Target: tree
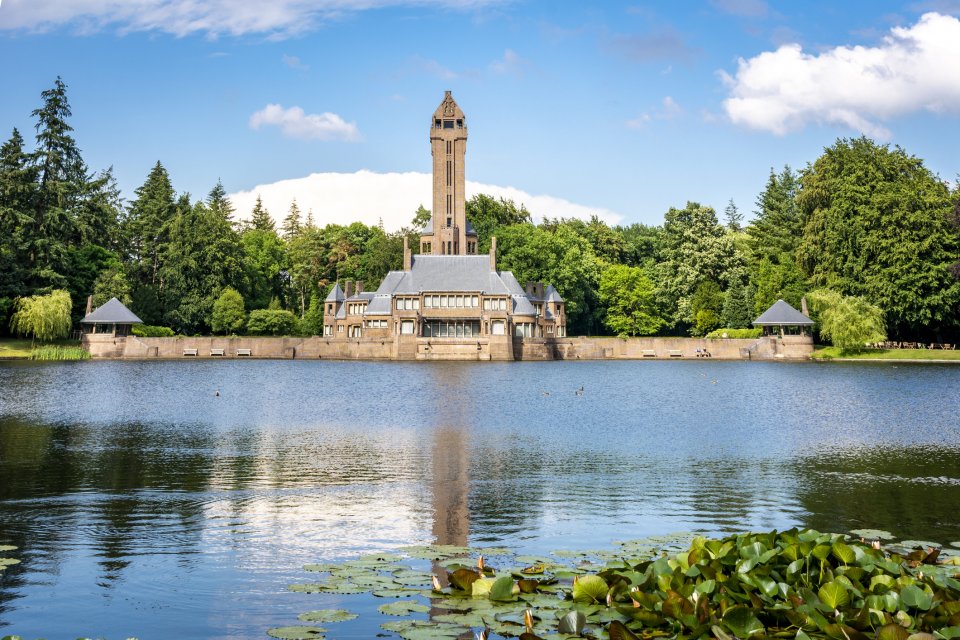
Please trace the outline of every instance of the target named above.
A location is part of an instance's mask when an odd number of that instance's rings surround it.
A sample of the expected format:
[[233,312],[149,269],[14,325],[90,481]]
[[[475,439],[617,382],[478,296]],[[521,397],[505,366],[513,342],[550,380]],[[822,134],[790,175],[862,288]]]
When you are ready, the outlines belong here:
[[287,216],[285,217],[281,227],[282,234],[285,240],[289,241],[301,233],[302,227],[300,210],[295,199],[291,203]]
[[670,322],[673,327],[692,326],[696,323],[696,310],[691,307],[691,300],[701,283],[708,281],[723,283],[729,281],[729,274],[743,268],[744,259],[737,250],[733,239],[719,223],[713,209],[690,201],[684,209],[671,208],[666,214],[657,266],[660,302],[665,309],[674,309]]
[[261,229],[254,226],[246,228],[240,235],[240,242],[242,249],[242,267],[244,274],[241,290],[251,309],[266,307],[272,297],[283,297],[289,282],[289,259],[286,245],[274,230]]
[[319,295],[316,293],[311,295],[309,307],[301,323],[301,333],[308,336],[317,336],[322,334],[323,330],[323,303]]
[[724,296],[721,322],[724,328],[749,328],[754,318],[752,294],[741,278],[733,278],[730,283]]
[[245,315],[244,300],[240,293],[231,287],[226,287],[214,303],[211,320],[211,327],[214,333],[236,333],[244,327]]
[[853,351],[862,350],[866,344],[886,341],[883,311],[878,307],[869,303],[862,298],[842,295],[829,289],[819,289],[810,293],[808,297],[821,336],[830,340],[833,345],[845,351]]
[[132,305],[131,287],[124,271],[123,266],[118,263],[100,272],[93,284],[93,296],[92,303],[95,308],[115,297],[126,306]]
[[37,188],[36,179],[37,172],[23,148],[24,141],[18,130],[14,129],[10,139],[0,147],[0,301],[3,307],[0,311],[0,322],[6,319],[6,311],[13,299],[28,294],[28,253],[31,246],[30,240],[24,237],[26,231],[32,229],[33,215],[33,202]]
[[879,145],[865,137],[838,140],[803,173],[797,201],[806,222],[798,252],[799,262],[814,287],[829,288],[843,295],[864,297],[885,311],[887,333],[897,336],[932,336],[941,331],[957,329],[960,304],[960,282],[949,273],[960,248],[960,237],[948,221],[953,204],[947,185],[927,169],[920,160],[898,147]]
[[129,266],[128,273],[133,289],[132,296],[134,304],[132,310],[148,324],[160,324],[163,311],[161,299],[165,292],[160,275],[163,257],[167,254],[173,220],[179,210],[190,207],[188,198],[182,197],[178,204],[168,173],[159,160],[151,170],[143,184],[135,190],[136,198],[129,203],[127,215],[122,226],[126,245],[124,253]]
[[690,300],[690,311],[694,320],[691,332],[695,335],[703,336],[719,326],[722,320],[721,314],[724,301],[724,296],[718,283],[712,280],[704,280],[698,286]]
[[69,333],[71,326],[71,312],[72,304],[69,293],[65,290],[56,290],[47,295],[30,296],[18,299],[15,304],[16,310],[11,318],[11,331],[18,335],[30,335],[34,340],[47,341],[66,337]]
[[260,195],[258,194],[255,205],[252,211],[250,220],[249,227],[260,231],[271,232],[275,232],[275,224],[267,209],[263,205]]
[[734,202],[734,201],[731,197],[724,211],[724,216],[727,228],[735,232],[739,232],[741,229],[741,223],[743,219],[743,214],[739,212],[738,208]]
[[412,225],[414,230],[421,231],[425,228],[430,221],[432,217],[431,211],[426,209],[421,203],[416,211],[412,220]]
[[220,179],[207,195],[206,202],[207,209],[214,215],[232,224],[232,215],[234,212],[234,208],[227,195]]
[[518,208],[513,201],[502,197],[498,199],[485,194],[478,194],[466,201],[466,219],[472,225],[478,236],[478,253],[489,252],[490,239],[498,228],[513,225],[531,223],[531,216],[522,203]]
[[249,333],[255,335],[296,335],[298,326],[298,319],[292,312],[285,310],[255,310],[250,312],[247,327]]
[[631,336],[655,334],[664,323],[657,309],[654,293],[654,285],[641,268],[624,265],[610,265],[602,272],[599,289],[601,303],[605,306],[604,323],[609,329],[618,335]]

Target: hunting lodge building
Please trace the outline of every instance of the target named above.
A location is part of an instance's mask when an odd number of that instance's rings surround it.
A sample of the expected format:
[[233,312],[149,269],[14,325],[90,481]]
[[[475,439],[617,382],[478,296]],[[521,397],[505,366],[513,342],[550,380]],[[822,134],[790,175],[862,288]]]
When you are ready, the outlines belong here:
[[496,238],[492,238],[489,255],[477,255],[477,234],[465,217],[465,157],[468,122],[449,91],[431,118],[429,136],[433,161],[432,218],[421,234],[419,253],[414,255],[404,239],[403,270],[389,272],[375,291],[364,291],[362,282],[337,282],[325,300],[324,337],[331,340],[378,339],[394,341],[401,352],[423,358],[467,356],[510,357],[514,339],[566,337],[565,303],[553,286],[530,282],[522,286],[511,272],[496,270]]

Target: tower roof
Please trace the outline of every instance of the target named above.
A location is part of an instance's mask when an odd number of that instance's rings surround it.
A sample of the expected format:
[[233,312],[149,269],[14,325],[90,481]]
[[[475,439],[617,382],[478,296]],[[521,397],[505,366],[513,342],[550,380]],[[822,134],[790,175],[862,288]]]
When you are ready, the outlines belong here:
[[331,290],[325,299],[325,302],[340,302],[344,300],[345,296],[343,291],[340,287],[338,282],[336,282],[334,287]]
[[449,91],[445,91],[445,97],[436,110],[433,117],[436,119],[453,118],[463,119],[466,117],[452,96],[452,92],[448,90]]
[[799,311],[783,300],[781,298],[775,303],[751,324],[759,326],[777,326],[781,325],[788,326],[792,325],[801,326],[807,326],[815,324],[810,318]]

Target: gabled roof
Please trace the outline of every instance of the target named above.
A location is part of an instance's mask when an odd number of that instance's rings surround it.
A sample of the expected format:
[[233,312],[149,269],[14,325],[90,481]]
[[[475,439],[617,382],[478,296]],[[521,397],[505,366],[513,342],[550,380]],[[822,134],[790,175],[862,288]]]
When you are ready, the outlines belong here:
[[792,325],[795,326],[799,325],[804,326],[813,325],[814,323],[810,318],[799,311],[783,300],[781,298],[775,303],[751,324],[761,326],[777,326],[781,325],[788,326]]
[[87,315],[81,320],[81,324],[142,324],[143,322],[124,305],[118,299],[114,297]]
[[345,295],[343,291],[340,287],[338,282],[336,282],[334,287],[331,290],[325,299],[325,302],[340,302],[345,299]]
[[547,286],[545,297],[545,301],[550,302],[563,302],[563,299],[552,284]]

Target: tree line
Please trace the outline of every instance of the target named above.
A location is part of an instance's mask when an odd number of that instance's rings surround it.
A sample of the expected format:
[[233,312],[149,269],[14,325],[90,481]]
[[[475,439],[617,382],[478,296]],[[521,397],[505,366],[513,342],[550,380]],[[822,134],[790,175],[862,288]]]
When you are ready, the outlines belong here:
[[[490,237],[498,238],[498,268],[513,271],[518,279],[552,282],[566,301],[570,334],[703,335],[720,328],[744,328],[780,297],[799,308],[801,298],[812,293],[818,309],[845,303],[853,316],[871,316],[869,337],[881,332],[895,339],[947,341],[956,337],[960,326],[960,194],[904,150],[861,138],[839,140],[803,169],[771,170],[748,223],[732,200],[719,217],[715,209],[695,202],[665,212],[663,224],[612,226],[593,216],[590,220],[547,218],[535,224],[523,204],[480,194],[467,201],[467,215],[479,235],[479,252],[489,251]],[[394,233],[360,223],[319,226],[293,202],[278,227],[259,199],[245,222],[240,222],[219,181],[202,199],[176,191],[166,168],[158,161],[129,202],[122,199],[111,170],[90,171],[73,137],[65,84],[58,78],[34,112],[37,142],[30,151],[17,129],[0,149],[0,331],[8,331],[19,300],[60,290],[70,293],[73,321],[81,319],[88,294],[98,304],[116,296],[146,322],[181,333],[242,332],[318,334],[322,327],[323,299],[335,280],[349,278],[374,288],[390,270],[401,268],[404,236],[414,248],[431,213],[420,206],[408,227]]]

